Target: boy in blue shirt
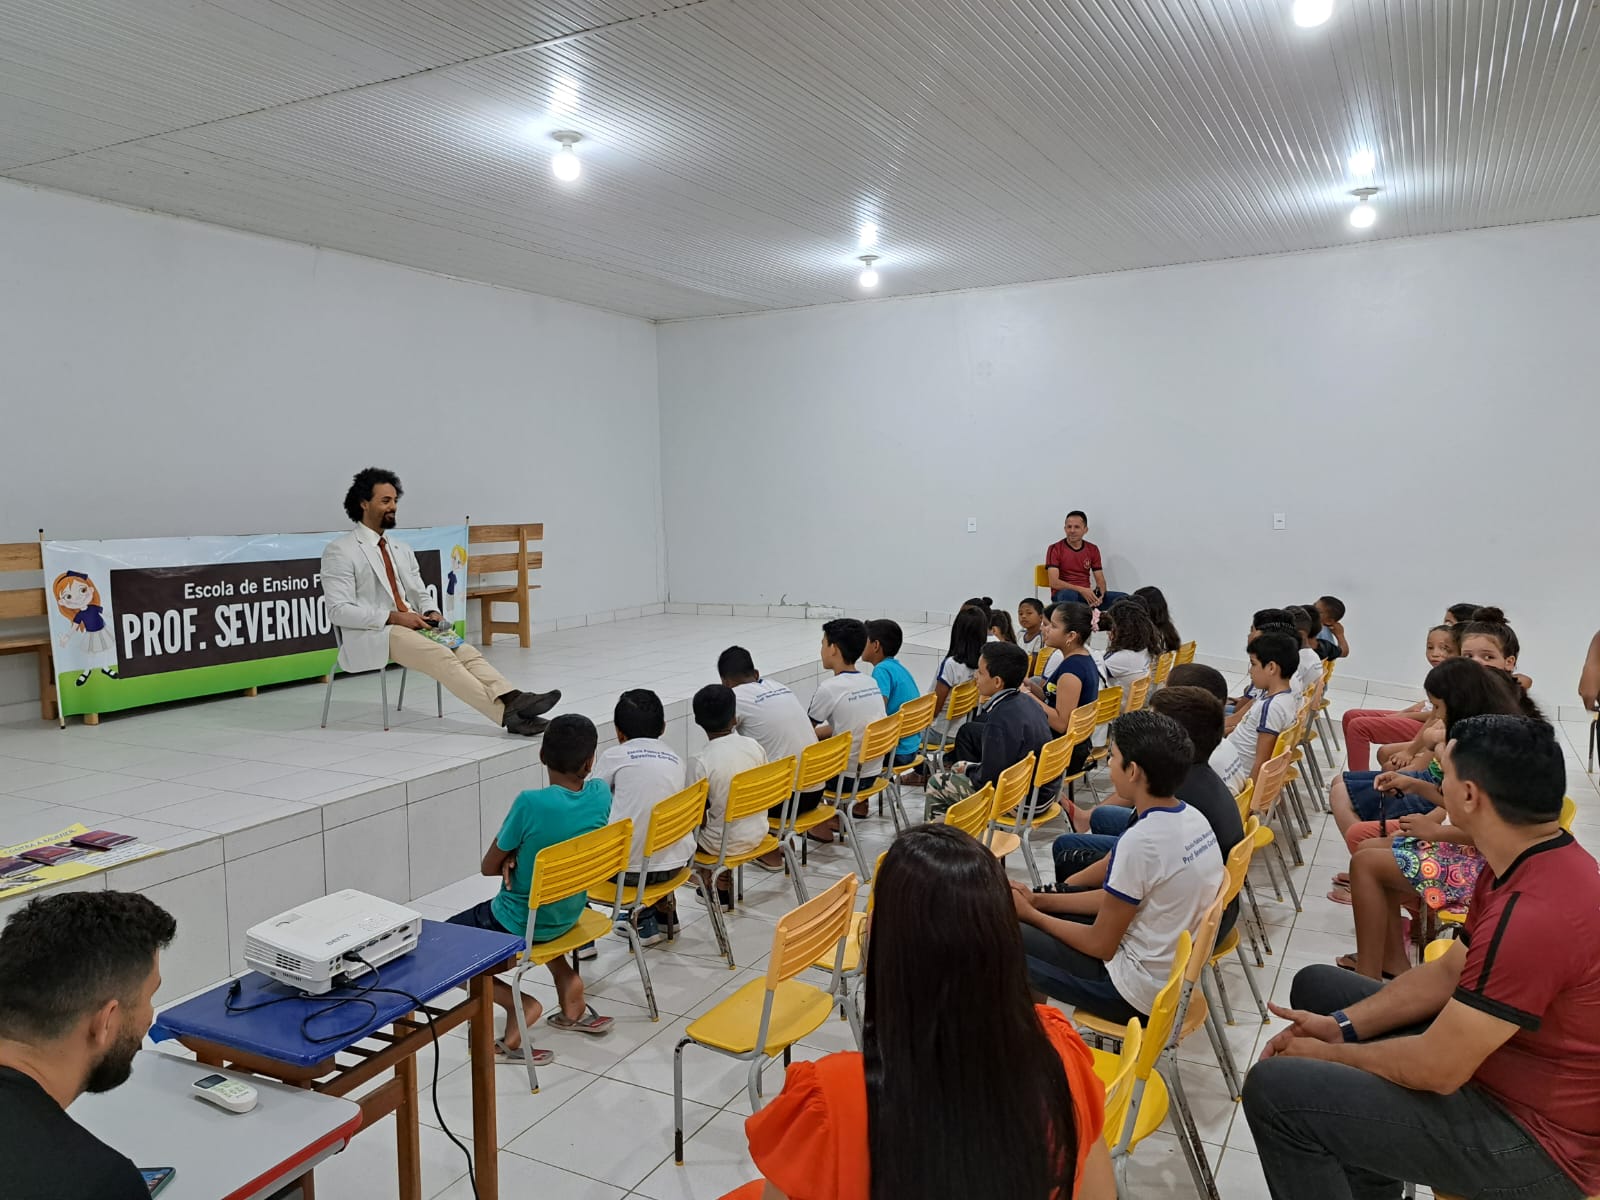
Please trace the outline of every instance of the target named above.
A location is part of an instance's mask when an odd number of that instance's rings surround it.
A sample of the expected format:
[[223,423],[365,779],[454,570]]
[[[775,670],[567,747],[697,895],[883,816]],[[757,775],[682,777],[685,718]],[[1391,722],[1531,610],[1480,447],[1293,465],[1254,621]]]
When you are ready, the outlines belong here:
[[[868,642],[861,658],[872,666],[872,677],[883,693],[886,715],[893,715],[905,704],[920,697],[920,692],[910,673],[896,657],[903,644],[903,631],[896,621],[879,619],[865,622]],[[897,746],[894,764],[902,767],[916,758],[920,738],[916,733],[901,739]]]
[[[539,757],[548,771],[549,787],[520,792],[482,861],[481,874],[502,879],[502,887],[495,896],[449,919],[453,923],[528,937],[529,899],[535,858],[541,849],[606,826],[610,817],[611,793],[603,781],[589,778],[596,757],[597,731],[590,719],[578,714],[565,714],[552,720],[543,738]],[[549,1016],[548,1025],[596,1035],[608,1032],[614,1022],[586,1005],[582,979],[564,956],[547,963],[557,991],[560,1011]],[[537,1067],[555,1061],[552,1051],[521,1048],[511,985],[495,979],[494,1000],[507,1013],[506,1033],[496,1044],[496,1062],[522,1064],[529,1057]],[[533,916],[531,942],[546,942],[563,935],[575,925],[587,902],[587,894],[581,894],[539,908]],[[521,999],[529,1029],[542,1015],[542,1004],[526,994]]]

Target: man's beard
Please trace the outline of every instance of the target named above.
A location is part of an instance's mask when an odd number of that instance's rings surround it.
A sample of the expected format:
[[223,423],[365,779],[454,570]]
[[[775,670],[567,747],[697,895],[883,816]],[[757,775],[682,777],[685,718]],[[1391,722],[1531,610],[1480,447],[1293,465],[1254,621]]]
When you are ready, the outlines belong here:
[[396,523],[396,515],[393,513],[384,513],[379,521],[383,529],[391,529],[395,527]]
[[84,1091],[94,1094],[107,1092],[121,1085],[130,1077],[134,1059],[142,1044],[142,1036],[124,1035],[91,1069],[84,1086]]

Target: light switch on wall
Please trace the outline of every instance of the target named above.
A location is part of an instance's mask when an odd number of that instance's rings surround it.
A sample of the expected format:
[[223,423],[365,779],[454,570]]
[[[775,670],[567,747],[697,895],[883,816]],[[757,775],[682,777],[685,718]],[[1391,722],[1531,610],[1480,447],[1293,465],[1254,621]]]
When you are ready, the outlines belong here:
[[977,532],[977,521],[976,517],[968,517],[966,526],[968,534]]
[[1286,513],[1273,513],[1273,530],[1282,530],[1286,529]]

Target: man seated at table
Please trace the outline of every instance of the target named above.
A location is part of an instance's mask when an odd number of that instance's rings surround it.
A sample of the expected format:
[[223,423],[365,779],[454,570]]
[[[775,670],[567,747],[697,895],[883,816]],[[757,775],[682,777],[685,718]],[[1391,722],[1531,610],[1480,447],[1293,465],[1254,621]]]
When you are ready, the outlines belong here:
[[[160,985],[159,952],[169,945],[177,929],[171,915],[140,894],[99,891],[64,893],[36,899],[15,913],[0,933],[0,1194],[10,1200],[148,1200],[148,1190],[136,1165],[77,1124],[65,1111],[80,1094],[110,1091],[126,1081],[153,1017],[152,997]],[[177,1095],[173,1104],[190,1102]]]
[[1098,546],[1084,539],[1089,524],[1083,510],[1074,510],[1065,517],[1063,539],[1051,545],[1047,551],[1046,560],[1048,583],[1054,601],[1081,601],[1091,608],[1108,608],[1118,600],[1125,598],[1127,593],[1107,590],[1101,555]]
[[378,467],[357,472],[343,502],[347,516],[356,523],[352,532],[330,542],[322,555],[321,580],[330,620],[341,629],[340,668],[354,672],[381,670],[391,661],[431,677],[464,702],[510,732],[527,736],[540,735],[549,723],[540,716],[560,701],[560,690],[539,694],[521,691],[500,675],[474,647],[462,643],[451,648],[427,635],[438,630],[449,636],[449,629],[425,591],[414,553],[403,543],[386,536],[395,527],[398,501],[403,493],[398,475]]
[[1291,1025],[1271,1040],[1244,1085],[1243,1108],[1274,1200],[1399,1197],[1403,1180],[1458,1196],[1575,1200],[1600,1193],[1600,910],[1600,878],[1595,861],[1559,824],[1566,778],[1562,750],[1550,725],[1531,717],[1481,716],[1458,721],[1440,757],[1448,823],[1469,836],[1485,860],[1470,901],[1464,936],[1441,957],[1383,984],[1331,965],[1304,967],[1293,979],[1290,1009],[1272,1008]]

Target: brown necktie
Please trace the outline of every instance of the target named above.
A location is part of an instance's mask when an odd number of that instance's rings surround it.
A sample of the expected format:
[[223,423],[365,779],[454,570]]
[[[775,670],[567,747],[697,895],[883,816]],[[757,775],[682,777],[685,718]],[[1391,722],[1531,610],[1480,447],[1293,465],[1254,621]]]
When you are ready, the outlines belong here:
[[378,544],[384,563],[390,589],[399,612],[403,613],[409,611],[398,583],[390,552],[385,538],[380,536]]

